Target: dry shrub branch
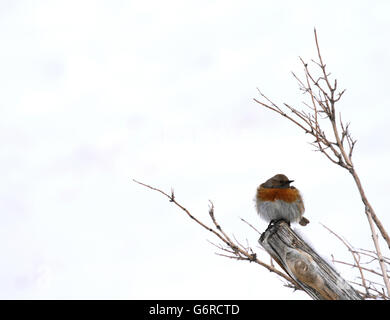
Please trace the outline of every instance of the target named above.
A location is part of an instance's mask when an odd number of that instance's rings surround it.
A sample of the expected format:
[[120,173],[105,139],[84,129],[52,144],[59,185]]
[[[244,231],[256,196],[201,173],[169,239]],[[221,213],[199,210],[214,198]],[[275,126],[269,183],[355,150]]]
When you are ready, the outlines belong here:
[[[377,228],[390,249],[390,238],[388,234],[367,198],[362,184],[352,159],[354,149],[356,141],[352,136],[349,128],[350,124],[343,122],[340,113],[337,113],[336,105],[340,100],[345,92],[345,90],[339,90],[337,79],[332,79],[323,60],[320,50],[316,29],[314,31],[318,61],[310,60],[318,70],[313,71],[307,62],[300,58],[304,71],[304,78],[302,79],[293,73],[293,75],[297,81],[302,92],[309,97],[309,103],[304,103],[304,109],[300,109],[285,103],[281,106],[276,104],[259,90],[258,90],[263,100],[253,99],[262,106],[267,108],[286,118],[315,139],[310,143],[329,160],[333,163],[345,169],[352,175],[357,187],[364,205],[364,211],[368,220],[369,226],[377,257],[388,296],[390,296],[390,284],[384,257],[383,257],[378,239]],[[315,76],[314,71],[319,71],[319,75]],[[326,130],[329,126],[331,130]]]
[[[238,242],[237,239],[231,239],[225,232],[215,218],[214,207],[213,203],[210,200],[209,213],[213,226],[209,226],[198,219],[187,209],[177,201],[173,191],[169,194],[157,188],[133,179],[133,181],[145,187],[163,194],[171,202],[185,212],[187,216],[197,223],[200,226],[210,232],[221,241],[221,244],[211,243],[223,252],[225,254],[219,253],[219,255],[238,260],[253,262],[263,267],[276,274],[287,281],[286,286],[296,289],[300,289],[299,285],[290,277],[286,274],[282,272],[272,265],[260,260],[249,245],[245,246]],[[250,227],[255,228],[248,223],[247,223]]]

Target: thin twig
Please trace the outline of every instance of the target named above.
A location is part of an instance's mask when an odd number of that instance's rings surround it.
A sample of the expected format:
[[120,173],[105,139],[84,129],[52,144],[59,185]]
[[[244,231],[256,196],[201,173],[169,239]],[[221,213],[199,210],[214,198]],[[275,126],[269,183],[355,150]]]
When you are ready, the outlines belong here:
[[[252,248],[249,252],[241,247],[233,241],[230,238],[223,230],[220,225],[217,221],[215,217],[214,211],[214,207],[213,203],[209,200],[209,215],[216,229],[208,226],[204,223],[191,214],[191,212],[178,202],[172,191],[170,195],[163,191],[155,187],[149,185],[145,183],[133,179],[134,182],[147,188],[160,193],[169,199],[169,201],[176,205],[182,210],[193,220],[203,228],[209,231],[221,240],[231,251],[223,249],[225,251],[232,253],[236,259],[241,260],[245,260],[256,263],[270,271],[285,279],[290,285],[296,289],[300,289],[299,285],[290,277],[286,274],[280,271],[273,266],[263,262],[257,258],[256,254],[254,254]],[[231,258],[233,256],[224,255],[225,256]],[[222,247],[218,247],[221,249]]]

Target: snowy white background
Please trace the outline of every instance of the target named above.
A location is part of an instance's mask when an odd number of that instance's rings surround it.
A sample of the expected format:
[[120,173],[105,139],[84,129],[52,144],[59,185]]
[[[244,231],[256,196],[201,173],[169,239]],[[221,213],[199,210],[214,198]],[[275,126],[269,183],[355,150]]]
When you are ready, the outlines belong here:
[[[306,295],[284,287],[277,277],[253,264],[231,260],[215,255],[215,248],[206,240],[215,240],[163,197],[132,182],[134,178],[170,191],[173,186],[178,200],[203,221],[208,222],[208,199],[214,201],[216,217],[228,232],[244,243],[246,238],[255,248],[258,235],[239,220],[243,217],[264,231],[266,224],[255,215],[253,199],[257,185],[277,173],[285,173],[303,193],[310,225],[299,230],[326,259],[333,253],[339,258],[349,259],[348,251],[318,223],[323,223],[344,236],[356,247],[372,248],[368,226],[356,187],[347,172],[329,164],[320,154],[313,152],[307,137],[288,122],[253,102],[258,87],[277,102],[288,102],[298,105],[303,98],[289,71],[301,72],[298,55],[308,60],[315,57],[313,27],[317,28],[324,58],[330,70],[347,91],[339,107],[345,120],[350,120],[353,136],[358,139],[355,152],[355,163],[372,204],[388,230],[390,226],[388,211],[389,110],[390,3],[385,1],[86,1],[0,1],[0,189],[0,299],[309,299]],[[335,266],[348,278],[352,269]]]

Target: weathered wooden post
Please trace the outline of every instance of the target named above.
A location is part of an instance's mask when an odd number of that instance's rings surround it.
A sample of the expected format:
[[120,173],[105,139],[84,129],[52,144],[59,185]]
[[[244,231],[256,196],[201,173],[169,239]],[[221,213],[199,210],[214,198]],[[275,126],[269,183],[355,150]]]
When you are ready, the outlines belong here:
[[260,238],[259,243],[284,270],[296,281],[298,285],[314,299],[319,300],[362,300],[362,298],[356,290],[345,280],[325,261],[308,245],[295,233],[285,221],[282,220],[270,225]]

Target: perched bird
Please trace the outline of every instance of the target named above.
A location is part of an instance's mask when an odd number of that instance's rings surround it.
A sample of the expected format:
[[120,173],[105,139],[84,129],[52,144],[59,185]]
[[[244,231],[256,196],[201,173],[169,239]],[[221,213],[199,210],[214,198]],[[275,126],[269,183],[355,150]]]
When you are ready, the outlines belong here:
[[303,217],[304,210],[304,205],[303,200],[298,189],[289,185],[295,180],[289,180],[284,174],[277,174],[263,183],[257,188],[256,199],[256,208],[259,215],[266,221],[271,223],[282,219],[288,222],[288,223],[299,222],[300,225],[304,226],[308,224],[309,220]]

